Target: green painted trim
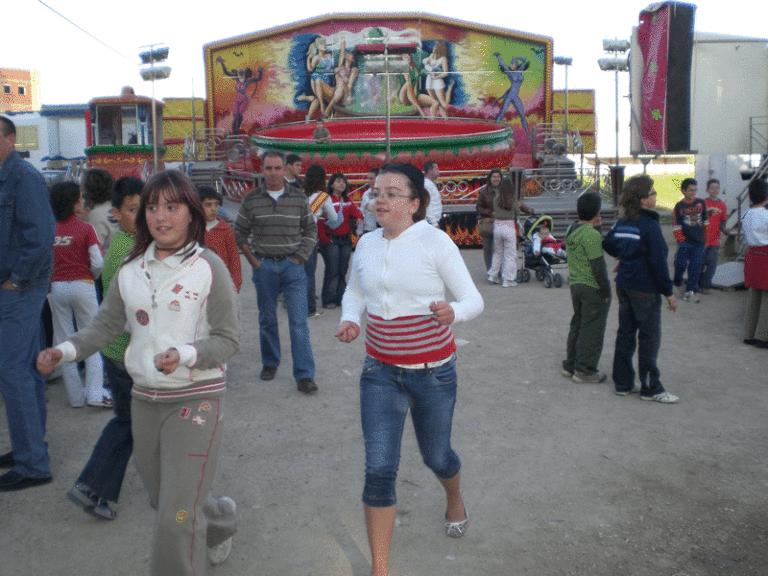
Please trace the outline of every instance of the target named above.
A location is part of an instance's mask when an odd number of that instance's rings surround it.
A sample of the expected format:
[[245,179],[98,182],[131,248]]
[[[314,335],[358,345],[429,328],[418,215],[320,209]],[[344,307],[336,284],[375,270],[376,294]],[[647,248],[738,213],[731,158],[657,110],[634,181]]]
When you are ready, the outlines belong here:
[[[386,142],[362,140],[358,141],[339,141],[327,143],[298,140],[281,140],[261,138],[257,136],[251,136],[251,142],[255,145],[264,149],[277,149],[283,151],[289,151],[297,154],[304,153],[310,154],[319,153],[323,156],[334,153],[340,156],[349,153],[354,153],[361,157],[366,151],[373,155],[386,151]],[[390,147],[393,152],[412,152],[435,150],[442,152],[450,151],[457,154],[460,149],[495,145],[507,141],[511,136],[511,130],[505,127],[498,132],[473,135],[450,138],[439,138],[404,140],[390,140]]]

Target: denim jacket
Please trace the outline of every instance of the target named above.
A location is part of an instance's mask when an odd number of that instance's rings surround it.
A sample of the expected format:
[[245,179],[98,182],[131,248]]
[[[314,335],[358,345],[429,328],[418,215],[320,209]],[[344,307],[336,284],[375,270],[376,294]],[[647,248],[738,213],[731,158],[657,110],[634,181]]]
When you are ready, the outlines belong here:
[[55,226],[55,222],[45,181],[40,173],[14,151],[5,160],[0,168],[0,284],[9,279],[18,286],[24,288],[48,281],[52,270],[52,260]]

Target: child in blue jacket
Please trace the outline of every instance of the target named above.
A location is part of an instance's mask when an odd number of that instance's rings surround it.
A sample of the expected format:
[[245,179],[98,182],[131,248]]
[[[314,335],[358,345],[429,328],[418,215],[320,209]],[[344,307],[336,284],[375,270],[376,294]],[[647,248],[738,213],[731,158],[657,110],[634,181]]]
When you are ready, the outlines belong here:
[[665,391],[660,381],[657,360],[661,336],[661,294],[666,297],[669,309],[675,312],[677,305],[667,264],[668,249],[661,230],[658,214],[650,209],[656,205],[656,193],[653,187],[653,180],[645,174],[628,178],[622,190],[621,204],[624,210],[624,216],[618,220],[603,242],[604,251],[619,260],[616,288],[619,305],[619,324],[616,341],[612,376],[614,381],[616,394],[622,396],[634,391],[634,375],[633,361],[634,351],[638,348],[638,366],[641,399],[665,403],[676,403],[680,398]]

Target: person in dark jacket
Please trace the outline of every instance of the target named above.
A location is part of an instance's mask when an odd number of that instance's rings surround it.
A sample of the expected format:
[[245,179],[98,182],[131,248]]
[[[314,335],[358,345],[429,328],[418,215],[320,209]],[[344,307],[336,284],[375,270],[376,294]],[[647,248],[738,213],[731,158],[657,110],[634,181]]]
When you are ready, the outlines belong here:
[[657,360],[661,337],[661,294],[666,297],[669,310],[674,312],[677,307],[667,263],[668,249],[661,230],[658,214],[650,209],[656,205],[656,195],[651,177],[640,175],[627,179],[622,190],[621,203],[625,215],[618,220],[603,242],[604,251],[619,260],[616,288],[619,305],[619,325],[617,333],[612,374],[617,395],[624,396],[634,391],[634,377],[633,358],[636,347],[638,348],[638,367],[641,399],[665,403],[676,403],[680,398],[666,391],[661,383]]
[[5,116],[0,116],[0,389],[7,417],[11,451],[0,455],[0,469],[11,468],[0,476],[0,492],[14,491],[52,482],[48,445],[45,440],[46,414],[45,382],[41,374],[34,369],[35,359],[40,349],[40,318],[47,295],[51,273],[55,223],[45,182],[41,174],[15,152],[16,130],[14,123]]

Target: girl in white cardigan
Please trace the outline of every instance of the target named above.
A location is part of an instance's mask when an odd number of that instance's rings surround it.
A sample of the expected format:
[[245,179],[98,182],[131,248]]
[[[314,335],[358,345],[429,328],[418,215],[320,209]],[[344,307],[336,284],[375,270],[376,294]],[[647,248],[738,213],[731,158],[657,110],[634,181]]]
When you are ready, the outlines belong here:
[[[457,247],[448,235],[424,221],[429,198],[421,171],[407,163],[384,166],[377,178],[373,193],[376,217],[381,228],[362,237],[357,245],[349,283],[342,302],[342,319],[335,337],[349,343],[359,335],[361,314],[367,309],[366,347],[367,352],[360,383],[362,425],[366,450],[366,477],[363,496],[372,560],[372,576],[385,576],[388,572],[389,549],[396,513],[395,481],[405,417],[410,408],[417,438],[424,462],[434,471],[446,492],[445,528],[449,537],[461,537],[464,533],[468,519],[460,490],[460,462],[450,443],[452,419],[456,397],[455,344],[450,326],[453,322],[472,319],[483,310],[483,301],[470,276]],[[446,286],[457,300],[445,302]]]

